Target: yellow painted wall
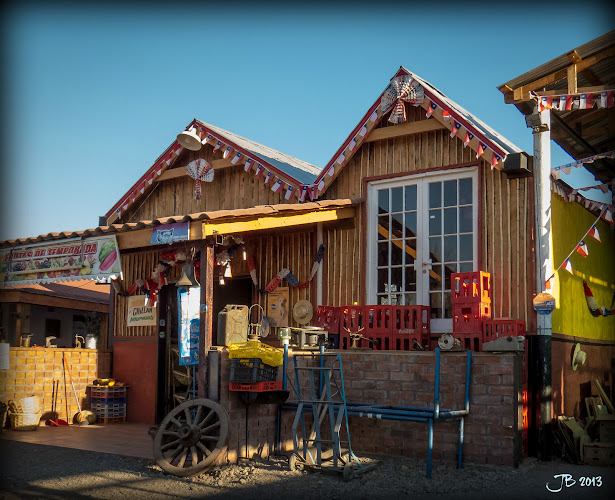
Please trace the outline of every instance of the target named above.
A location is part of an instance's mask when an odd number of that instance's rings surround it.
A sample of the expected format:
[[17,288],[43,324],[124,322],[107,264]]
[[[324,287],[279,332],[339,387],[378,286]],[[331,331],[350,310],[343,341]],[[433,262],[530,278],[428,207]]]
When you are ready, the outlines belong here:
[[[589,236],[584,239],[588,249],[589,257],[584,257],[575,251],[570,258],[573,272],[573,276],[562,267],[558,272],[551,293],[556,297],[556,308],[552,316],[552,332],[556,333],[590,339],[615,340],[615,315],[604,317],[593,317],[588,310],[583,287],[583,280],[587,281],[599,306],[610,308],[615,290],[615,253],[614,232],[609,224],[600,220],[597,225],[602,243]],[[596,220],[596,216],[575,202],[568,203],[559,196],[552,194],[552,233],[554,266],[559,266]]]

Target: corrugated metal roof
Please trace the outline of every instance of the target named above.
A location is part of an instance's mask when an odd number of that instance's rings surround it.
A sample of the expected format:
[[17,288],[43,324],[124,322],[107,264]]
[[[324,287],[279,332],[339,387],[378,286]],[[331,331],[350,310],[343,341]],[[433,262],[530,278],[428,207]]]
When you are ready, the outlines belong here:
[[259,157],[293,178],[301,183],[307,184],[312,183],[317,175],[321,172],[321,168],[315,166],[309,163],[273,149],[213,125],[197,120],[196,121],[217,134],[224,137],[229,141]]
[[235,221],[246,219],[252,219],[264,216],[282,216],[292,213],[302,213],[326,209],[335,209],[361,204],[362,198],[348,199],[325,200],[292,204],[266,205],[258,206],[246,209],[212,211],[183,215],[170,216],[151,220],[140,221],[133,223],[115,224],[78,231],[52,232],[34,237],[9,240],[0,242],[0,248],[7,248],[45,242],[51,242],[73,238],[82,238],[127,232],[142,229],[151,228],[159,225],[180,222],[193,222],[210,220],[219,222],[224,220]]

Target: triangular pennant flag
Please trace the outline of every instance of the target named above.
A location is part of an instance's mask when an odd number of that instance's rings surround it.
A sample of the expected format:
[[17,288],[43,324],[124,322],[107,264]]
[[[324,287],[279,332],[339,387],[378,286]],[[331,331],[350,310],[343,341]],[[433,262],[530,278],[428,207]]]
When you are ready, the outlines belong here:
[[431,103],[428,107],[428,109],[426,113],[426,117],[429,118],[435,110],[437,108],[437,104],[433,102],[431,102]]
[[566,97],[567,96],[564,95],[560,96],[558,110],[562,111],[565,110],[566,106]]
[[145,181],[139,188],[140,193],[143,194],[145,189]]
[[119,208],[117,209],[116,210],[116,211],[118,218],[121,218],[121,209]]
[[309,192],[310,200],[314,200],[317,199],[318,194],[317,191],[317,187],[316,185],[312,185],[309,189]]
[[247,173],[250,169],[252,165],[253,161],[251,158],[248,158],[246,161],[244,168],[244,169]]
[[365,137],[365,136],[367,132],[367,123],[365,123],[360,130],[359,133],[360,136]]
[[259,178],[263,173],[264,171],[264,167],[259,163],[258,163],[255,170],[255,178]]
[[335,164],[332,164],[328,170],[327,171],[327,175],[328,175],[332,177],[334,175],[335,171]]
[[153,172],[149,174],[146,179],[148,183],[149,184],[151,185],[153,181],[154,177],[154,176]]
[[348,147],[350,151],[353,151],[356,146],[357,143],[356,138],[353,138],[350,142]]
[[571,274],[573,274],[572,266],[570,260],[568,259],[567,258],[564,264],[564,269],[570,273]]
[[214,147],[214,151],[216,151],[220,149],[223,144],[222,143],[220,140],[218,140],[216,146]]
[[227,158],[230,154],[232,149],[229,145],[224,151],[223,154],[223,158]]
[[586,94],[581,94],[579,97],[579,109],[586,109]]
[[453,128],[452,129],[450,135],[451,138],[455,136],[459,130],[461,126],[462,125],[458,122],[454,122]]
[[450,119],[451,116],[449,111],[443,109],[442,113],[443,119],[447,120]]
[[492,157],[491,164],[492,169],[500,162],[501,158],[500,156],[494,153],[493,153]]
[[303,185],[301,189],[301,191],[299,195],[299,200],[304,202],[308,187],[309,186]]
[[471,141],[474,137],[474,135],[468,131],[467,130],[464,140],[464,147],[466,147]]
[[604,213],[602,217],[603,219],[611,224],[613,224],[613,220],[612,215],[609,209],[607,209]]
[[581,241],[578,245],[577,244],[576,251],[584,257],[587,257],[588,255],[588,250],[587,245],[583,242],[585,241]]
[[242,156],[242,154],[238,152],[233,158],[231,161],[232,164],[236,164]]
[[599,242],[601,242],[601,241],[598,229],[594,224],[590,230],[588,234],[592,237]]
[[325,184],[324,178],[323,178],[319,181],[318,186],[318,190],[322,192],[324,188]]
[[204,140],[202,142],[203,145],[207,144],[210,140],[213,140],[213,136],[210,134],[208,134]]
[[336,161],[338,163],[341,165],[343,165],[345,161],[345,152],[342,152],[338,157]]
[[376,108],[370,117],[370,119],[373,123],[374,122],[376,121],[378,117],[378,112]]
[[550,291],[552,287],[552,283],[551,282],[553,278],[553,276],[552,276],[546,280],[545,285],[545,290]]
[[288,200],[289,200],[292,195],[293,191],[293,186],[289,185],[285,195],[285,199]]
[[278,179],[272,186],[271,188],[273,192],[278,193],[282,188],[282,180],[280,179]]
[[476,156],[477,159],[484,153],[487,147],[485,144],[479,142],[479,144]]
[[268,171],[266,176],[265,179],[264,184],[267,185],[268,185],[272,178],[272,172]]
[[566,95],[565,98],[565,110],[571,110],[573,105],[574,100],[574,96],[572,95]]

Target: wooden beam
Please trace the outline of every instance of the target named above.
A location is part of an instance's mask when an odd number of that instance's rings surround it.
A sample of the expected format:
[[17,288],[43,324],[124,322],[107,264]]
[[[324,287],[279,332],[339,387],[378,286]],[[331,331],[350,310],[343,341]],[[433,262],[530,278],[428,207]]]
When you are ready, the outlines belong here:
[[218,234],[227,234],[240,233],[278,228],[281,229],[301,225],[312,224],[320,222],[326,222],[354,217],[354,207],[348,207],[344,208],[331,210],[321,210],[297,215],[260,217],[256,219],[236,222],[203,222],[202,229],[202,237]]
[[[117,233],[115,235],[117,239],[119,250],[125,250],[144,247],[157,246],[150,244],[153,227]],[[189,237],[189,241],[202,240],[202,222],[191,222],[190,224]]]
[[[170,169],[166,170],[159,176],[154,180],[155,183],[162,182],[175,179],[179,177],[187,176],[186,168],[181,167]],[[239,166],[239,163],[235,164],[232,164],[230,159],[219,159],[208,162],[212,165],[214,170],[219,170],[235,166]]]
[[371,142],[409,135],[444,129],[446,128],[443,124],[436,120],[422,120],[422,121],[407,123],[373,130],[366,138],[364,142]]
[[[610,90],[611,86],[605,85],[599,85],[601,86],[583,87],[578,87],[576,92],[577,94],[586,93],[596,93],[600,92],[604,90]],[[563,90],[554,90],[552,91],[539,91],[533,92],[537,95],[543,97],[557,95],[561,95],[563,92]]]
[[567,84],[568,94],[573,94],[577,93],[577,67],[575,63],[567,68]]

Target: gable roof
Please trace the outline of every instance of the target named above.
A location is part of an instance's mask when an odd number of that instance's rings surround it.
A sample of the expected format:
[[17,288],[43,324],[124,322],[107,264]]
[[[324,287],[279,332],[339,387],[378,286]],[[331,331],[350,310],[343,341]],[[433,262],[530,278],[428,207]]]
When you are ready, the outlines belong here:
[[[264,174],[265,184],[275,189],[286,189],[286,200],[296,195],[302,203],[308,194],[312,201],[325,191],[369,134],[389,111],[383,114],[381,103],[383,96],[387,91],[388,85],[323,169],[213,125],[194,119],[185,130],[195,130],[203,145],[211,144],[217,150],[224,150],[224,158],[231,157],[231,163],[243,163],[246,172],[253,170],[258,177]],[[455,124],[457,136],[468,142],[468,146],[475,151],[495,168],[502,168],[505,159],[508,154],[522,152],[519,148],[448,97],[428,82],[401,66],[390,82],[401,77],[409,76],[422,86],[425,98],[421,106],[427,111],[429,116],[452,130]],[[175,140],[147,171],[112,208],[106,215],[108,223],[113,223],[135,200],[144,195],[154,178],[172,165],[184,149]]]

